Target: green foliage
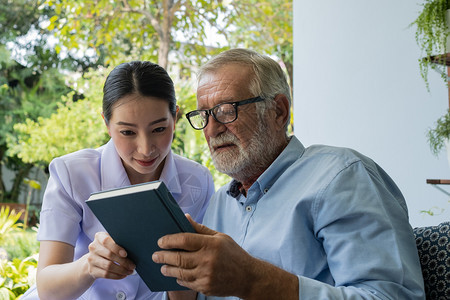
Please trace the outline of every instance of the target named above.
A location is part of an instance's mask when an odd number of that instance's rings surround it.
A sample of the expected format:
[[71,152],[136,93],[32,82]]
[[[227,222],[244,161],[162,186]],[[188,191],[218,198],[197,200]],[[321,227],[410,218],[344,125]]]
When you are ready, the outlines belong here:
[[0,136],[0,145],[4,145],[8,134],[14,135],[13,126],[16,122],[24,121],[26,118],[35,119],[39,116],[48,116],[52,110],[56,107],[55,100],[55,95],[60,95],[68,90],[59,88],[65,84],[61,80],[61,76],[52,70],[41,74],[20,65],[11,58],[11,54],[4,46],[0,46],[0,64],[1,68],[0,75],[0,132],[3,132]]
[[[104,65],[117,65],[120,61],[132,59],[150,60],[156,62],[165,68],[168,66],[168,54],[171,50],[178,57],[182,55],[187,66],[191,60],[201,57],[197,51],[205,52],[204,41],[206,37],[205,27],[210,23],[213,27],[222,8],[221,1],[189,0],[185,1],[155,0],[92,1],[88,0],[73,1],[69,0],[46,0],[43,9],[51,8],[56,12],[50,19],[49,30],[53,31],[55,35],[67,49],[85,52],[89,49],[95,51],[97,57],[104,59]],[[174,35],[183,37],[183,43],[175,43]]]
[[0,41],[4,42],[13,40],[17,37],[22,35],[28,32],[32,26],[34,26],[38,21],[40,14],[37,8],[41,1],[33,0],[2,0],[0,3]]
[[227,23],[224,30],[231,47],[239,47],[250,48],[254,50],[271,56],[275,56],[282,60],[286,69],[292,89],[293,77],[293,0],[268,0],[264,1],[252,0],[235,0],[230,3],[229,15],[224,19]]
[[[252,48],[263,53],[270,54],[280,54],[286,51],[292,52],[292,50],[282,49],[285,45],[291,45],[292,49],[293,39],[293,1],[289,0],[268,0],[264,1],[252,0],[237,0],[231,2],[230,14],[226,19],[228,25],[233,25],[233,29],[229,29],[227,35],[230,41],[234,44]],[[292,55],[290,54],[285,58],[292,59]],[[276,55],[281,58],[282,55]]]
[[17,155],[23,162],[48,164],[53,158],[85,148],[94,148],[100,146],[105,142],[107,137],[101,117],[101,109],[98,104],[90,101],[86,99],[73,102],[69,100],[71,93],[69,97],[64,96],[66,101],[64,105],[59,105],[57,112],[53,114],[48,118],[39,117],[37,122],[28,119],[25,123],[21,123],[15,124],[14,129],[18,134],[17,140],[8,140],[9,152],[10,155]]
[[439,118],[436,122],[435,128],[431,129],[427,132],[427,136],[430,147],[433,154],[438,155],[444,146],[445,141],[450,138],[450,109],[445,115]]
[[435,207],[432,208],[428,210],[421,210],[420,213],[431,216],[441,215],[445,210],[444,208],[440,208],[435,206]]
[[[195,160],[209,167],[215,178],[216,184],[228,181],[228,177],[219,173],[214,170],[206,143],[201,132],[192,130],[183,115],[187,109],[195,109],[195,96],[190,83],[183,84],[183,80],[190,77],[192,69],[206,60],[210,54],[215,54],[222,50],[218,44],[213,47],[205,47],[208,27],[216,28],[221,35],[228,36],[233,46],[249,47],[264,53],[281,57],[292,80],[292,1],[281,0],[259,1],[234,1],[230,2],[195,0],[173,2],[168,0],[159,1],[141,0],[108,1],[104,0],[94,1],[45,0],[40,8],[43,13],[43,20],[48,20],[48,25],[43,29],[52,31],[59,42],[54,48],[56,54],[73,55],[74,51],[88,62],[114,66],[122,62],[135,59],[157,61],[161,66],[169,51],[174,54],[173,64],[179,67],[167,69],[176,70],[178,76],[173,78],[179,88],[178,95],[181,111],[173,146],[174,152]],[[79,95],[84,95],[84,100],[72,101],[72,94],[52,98],[57,100],[58,105],[39,117],[13,121],[14,134],[7,136],[8,155],[16,157],[23,162],[45,165],[55,157],[87,147],[95,147],[105,142],[107,137],[103,122],[99,116],[101,109],[101,96],[102,86],[108,70],[99,68],[94,72],[89,72],[78,81],[68,79],[73,78],[73,73],[66,77],[58,76]],[[72,58],[74,63],[83,64]],[[89,54],[89,50],[94,50],[94,54]]]
[[[434,216],[442,215],[446,210],[446,207],[442,207],[434,206],[428,210],[421,210],[420,213],[425,215]],[[450,204],[450,200],[447,200],[446,206],[448,207]]]
[[43,5],[44,0],[5,0],[0,2],[0,163],[16,174],[11,187],[7,190],[0,171],[0,201],[18,202],[20,191],[23,187],[23,180],[28,174],[32,168],[32,164],[24,163],[19,157],[8,151],[7,140],[17,140],[16,132],[13,127],[15,123],[23,123],[27,119],[36,122],[39,117],[47,118],[57,109],[57,103],[61,100],[61,96],[67,94],[69,90],[61,73],[76,70],[82,71],[92,64],[89,59],[84,56],[74,59],[74,53],[65,53],[63,57],[57,53],[48,32],[45,28],[45,24],[54,13],[50,7]]
[[0,296],[4,297],[3,299],[16,299],[27,291],[31,285],[35,284],[35,275],[37,267],[37,255],[34,255],[23,260],[17,259],[13,259],[12,261],[4,260],[0,260]]
[[[416,25],[415,39],[425,57],[419,59],[419,64],[421,75],[425,82],[427,88],[429,91],[428,72],[429,68],[439,71],[440,65],[432,62],[431,56],[447,53],[447,39],[449,32],[446,17],[446,10],[450,8],[450,0],[426,0],[422,5],[423,7],[418,17],[410,26]],[[447,77],[446,72],[441,72],[442,77],[446,83],[447,81]],[[444,57],[440,58],[443,62]]]
[[48,118],[40,117],[35,121],[29,119],[22,123],[18,123],[13,126],[17,137],[8,139],[9,155],[16,155],[23,161],[29,163],[47,165],[53,158],[85,148],[95,148],[105,143],[109,138],[101,116],[102,86],[106,70],[100,69],[96,72],[86,73],[84,77],[78,79],[68,83],[79,92],[83,94],[85,98],[74,102],[72,99],[75,92],[72,92],[64,96],[55,113]]
[[13,210],[12,210],[7,206],[2,206],[0,210],[0,245],[4,245],[7,235],[11,233],[13,231],[21,228],[22,224],[17,222],[21,216],[21,212],[17,213]]
[[14,293],[7,288],[5,287],[0,287],[0,299],[4,300],[13,299],[17,299],[17,298]]
[[10,260],[17,259],[22,260],[35,254],[39,252],[39,243],[36,238],[37,234],[37,228],[33,226],[33,228],[25,230],[21,229],[15,230],[8,233],[7,237],[2,244],[2,248],[7,252]]
[[8,150],[7,140],[15,140],[18,138],[17,133],[14,129],[14,124],[23,122],[27,119],[33,121],[41,117],[49,116],[55,109],[62,94],[67,93],[68,89],[65,85],[62,77],[56,69],[52,68],[45,68],[42,70],[33,66],[29,68],[23,66],[12,60],[10,52],[4,46],[0,45],[0,158],[0,162],[16,173],[11,189],[7,191],[2,179],[0,176],[0,201],[3,202],[7,199],[13,202],[17,202],[21,185],[32,166],[26,163],[12,153],[7,154]]
[[37,256],[39,244],[36,238],[36,229],[32,230],[22,230],[22,224],[17,221],[21,215],[9,210],[9,207],[3,207],[0,211],[0,244],[4,248],[0,248],[0,299],[15,299],[24,293],[31,285],[35,283],[35,274],[37,266]]

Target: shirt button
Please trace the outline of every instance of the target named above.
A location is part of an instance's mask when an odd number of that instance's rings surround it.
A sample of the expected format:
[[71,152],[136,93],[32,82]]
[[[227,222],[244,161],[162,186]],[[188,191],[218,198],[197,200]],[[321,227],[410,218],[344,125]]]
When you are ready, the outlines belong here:
[[264,190],[264,194],[266,194],[269,190],[270,189],[266,188]]
[[247,212],[251,212],[252,211],[252,207],[250,206],[246,206],[246,208],[245,208]]
[[117,292],[116,297],[117,300],[125,300],[126,298],[126,294],[124,292],[120,291],[121,292]]

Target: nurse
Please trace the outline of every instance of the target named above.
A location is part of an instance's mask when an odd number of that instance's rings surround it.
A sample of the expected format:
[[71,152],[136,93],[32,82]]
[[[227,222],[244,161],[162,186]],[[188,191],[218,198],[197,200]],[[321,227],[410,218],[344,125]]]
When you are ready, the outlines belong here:
[[[176,102],[173,82],[165,70],[158,65],[148,62],[134,61],[119,65],[108,75],[103,90],[103,118],[111,138],[109,142],[97,149],[85,149],[54,159],[49,166],[50,176],[44,196],[40,218],[40,227],[38,233],[40,248],[37,276],[37,286],[30,289],[22,299],[38,299],[37,290],[41,299],[159,299],[164,295],[151,292],[134,270],[135,266],[131,260],[127,258],[126,251],[113,241],[85,203],[91,193],[98,191],[157,180],[163,180],[185,213],[189,213],[197,222],[202,220],[208,201],[214,192],[213,180],[208,169],[197,163],[172,153],[171,146],[175,128],[176,116],[179,109]],[[181,294],[173,293],[174,298]]]

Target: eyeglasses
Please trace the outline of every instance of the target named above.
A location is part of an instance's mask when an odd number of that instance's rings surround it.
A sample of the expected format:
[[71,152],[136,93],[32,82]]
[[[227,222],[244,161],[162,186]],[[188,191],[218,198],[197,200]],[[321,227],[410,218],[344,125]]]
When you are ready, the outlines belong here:
[[237,107],[247,104],[259,102],[265,100],[259,96],[257,97],[251,98],[244,100],[235,102],[231,102],[221,103],[217,105],[210,109],[204,110],[195,110],[188,113],[186,115],[187,118],[192,127],[197,130],[201,130],[207,126],[209,117],[210,115],[218,122],[222,124],[226,124],[234,122],[238,116],[238,111]]

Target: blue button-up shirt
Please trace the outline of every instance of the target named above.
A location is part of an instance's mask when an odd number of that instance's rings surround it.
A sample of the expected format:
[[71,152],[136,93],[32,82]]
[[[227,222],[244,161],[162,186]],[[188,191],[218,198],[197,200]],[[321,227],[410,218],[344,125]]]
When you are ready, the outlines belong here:
[[[241,194],[233,195],[236,190],[234,182],[223,187],[213,196],[204,218],[204,224],[212,229],[228,234],[244,249],[253,256],[269,262],[299,277],[299,299],[425,299],[423,281],[414,237],[408,218],[406,203],[400,191],[390,177],[372,160],[351,149],[340,148],[318,145],[306,149],[294,135],[285,149],[274,162],[258,179],[247,192],[247,197]],[[198,299],[217,299],[200,295]]]

